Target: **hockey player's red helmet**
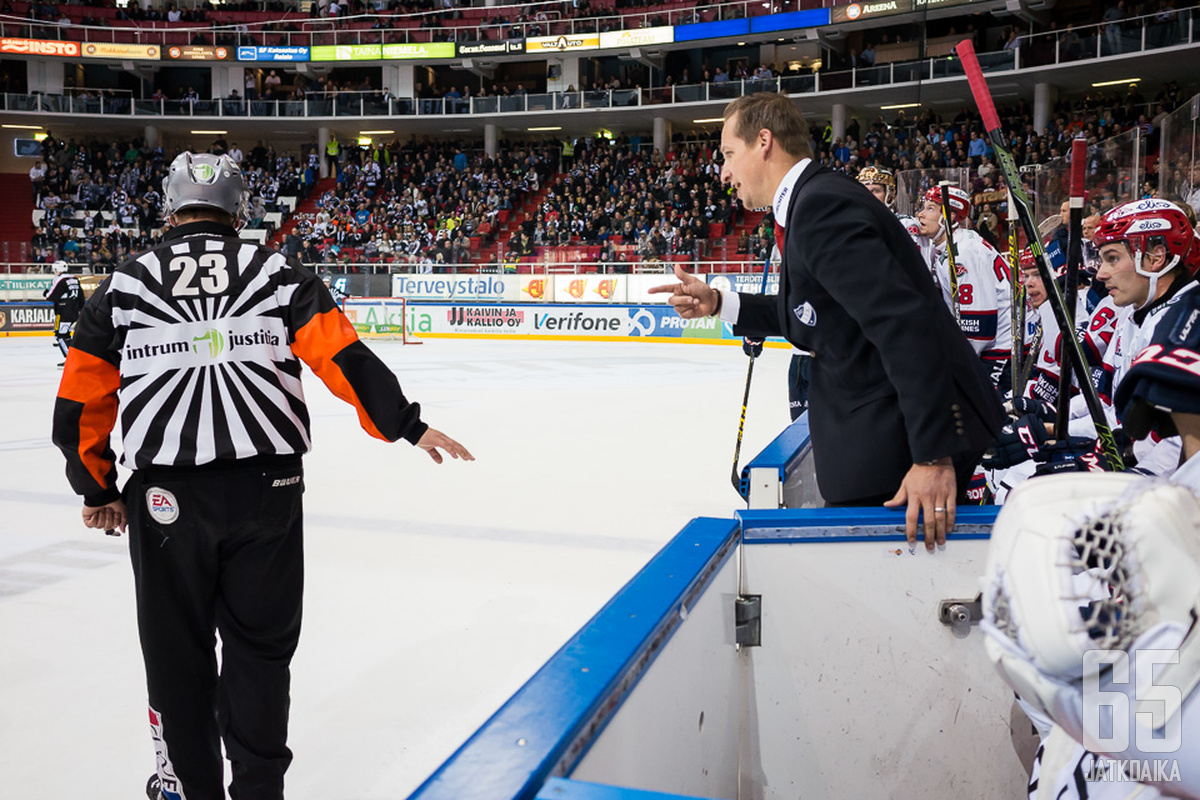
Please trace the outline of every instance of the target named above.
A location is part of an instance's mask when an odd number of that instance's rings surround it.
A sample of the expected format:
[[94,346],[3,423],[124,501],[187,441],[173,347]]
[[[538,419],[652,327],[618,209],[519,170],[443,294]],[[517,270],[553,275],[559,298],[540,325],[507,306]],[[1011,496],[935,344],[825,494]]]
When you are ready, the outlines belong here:
[[1194,274],[1200,263],[1196,233],[1185,212],[1176,204],[1163,199],[1146,198],[1119,205],[1106,213],[1096,227],[1092,241],[1097,248],[1117,242],[1125,242],[1133,253],[1145,253],[1152,247],[1163,245],[1167,252],[1168,270],[1180,263],[1188,274]]
[[1031,248],[1027,247],[1020,252],[1019,259],[1019,269],[1023,271],[1036,270],[1037,264]]
[[[967,219],[971,208],[970,196],[963,189],[953,186],[949,186],[949,201],[954,223],[961,223]],[[935,186],[926,191],[923,199],[928,202],[932,202],[940,207],[942,203],[942,196],[941,187]]]

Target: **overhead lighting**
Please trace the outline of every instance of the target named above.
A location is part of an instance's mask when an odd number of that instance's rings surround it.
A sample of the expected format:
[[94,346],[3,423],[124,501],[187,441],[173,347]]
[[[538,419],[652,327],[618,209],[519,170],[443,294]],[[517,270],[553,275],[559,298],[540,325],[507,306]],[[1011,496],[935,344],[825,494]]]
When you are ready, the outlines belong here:
[[880,106],[881,110],[894,110],[910,108],[920,107],[920,103],[915,102],[911,103],[896,104]]
[[715,118],[694,119],[693,123],[699,124],[712,123],[724,122],[724,117],[713,117]]
[[1095,82],[1091,84],[1093,88],[1098,88],[1110,86],[1136,83],[1141,81],[1141,78],[1129,78],[1127,79],[1122,79],[1099,82]]
[[228,132],[225,130],[192,130],[190,134],[199,135],[223,135]]
[[530,132],[534,132],[557,131],[562,130],[562,126],[543,126],[541,127],[532,127],[526,129]]
[[1,127],[8,129],[35,130],[41,130],[43,126],[37,125],[4,124]]
[[356,139],[358,146],[370,146],[373,140],[369,137],[361,136]]
[[742,41],[737,43],[737,46],[741,47],[746,45],[746,42]]
[[364,131],[360,131],[360,136],[377,135],[388,135],[396,133],[394,130],[366,130]]

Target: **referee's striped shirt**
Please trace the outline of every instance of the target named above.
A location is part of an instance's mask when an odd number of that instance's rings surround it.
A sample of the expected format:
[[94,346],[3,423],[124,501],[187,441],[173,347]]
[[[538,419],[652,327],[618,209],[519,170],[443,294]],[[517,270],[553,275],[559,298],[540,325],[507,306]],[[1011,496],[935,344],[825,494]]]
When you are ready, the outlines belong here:
[[302,360],[339,397],[356,407],[362,427],[374,436],[393,442],[401,437],[415,444],[428,428],[419,418],[419,404],[407,402],[394,375],[359,339],[321,281],[303,265],[267,247],[240,239],[232,227],[211,222],[193,222],[169,230],[161,245],[128,261],[102,284],[81,312],[55,405],[53,441],[66,454],[68,479],[90,507],[118,499],[114,452],[108,440],[119,418],[124,464],[130,468],[198,466],[261,456],[302,454],[310,448],[309,420],[300,377]]

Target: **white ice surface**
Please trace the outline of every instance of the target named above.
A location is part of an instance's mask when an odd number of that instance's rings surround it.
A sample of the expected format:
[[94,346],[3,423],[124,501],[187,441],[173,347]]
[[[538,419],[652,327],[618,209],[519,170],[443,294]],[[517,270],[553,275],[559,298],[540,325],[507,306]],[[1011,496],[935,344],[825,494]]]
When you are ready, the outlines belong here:
[[[308,373],[304,378],[313,419],[314,450],[306,460],[306,596],[303,634],[293,666],[291,738],[295,759],[286,779],[289,799],[406,797],[693,516],[730,516],[740,502],[729,481],[747,362],[739,347],[683,344],[430,341],[417,348],[372,341],[431,424],[463,442],[479,460],[439,466],[411,446],[378,442],[359,429],[355,414]],[[76,797],[103,800],[139,799],[153,763],[125,540],[85,529],[48,433],[60,359],[49,338],[0,339],[0,510],[7,529],[0,537],[0,796],[29,800]],[[759,451],[786,423],[786,350],[768,350],[756,365],[741,461]]]

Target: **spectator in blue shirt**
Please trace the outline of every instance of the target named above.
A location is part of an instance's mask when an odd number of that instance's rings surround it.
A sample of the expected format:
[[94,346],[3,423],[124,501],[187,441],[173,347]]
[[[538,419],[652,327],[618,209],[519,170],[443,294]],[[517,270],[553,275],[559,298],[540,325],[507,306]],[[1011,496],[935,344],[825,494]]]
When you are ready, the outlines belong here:
[[974,167],[978,167],[981,162],[981,158],[986,155],[988,150],[986,141],[976,132],[972,131],[970,141],[968,147],[968,154]]

